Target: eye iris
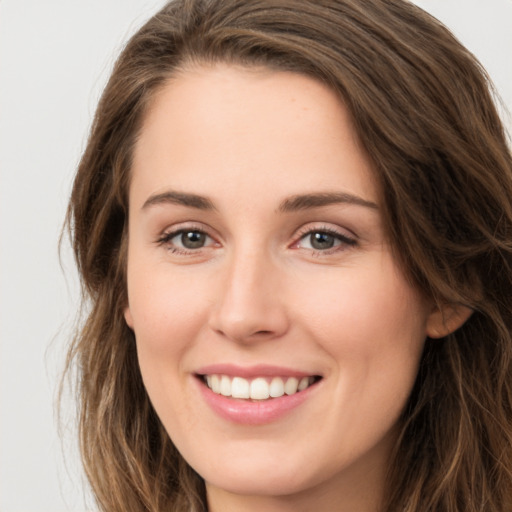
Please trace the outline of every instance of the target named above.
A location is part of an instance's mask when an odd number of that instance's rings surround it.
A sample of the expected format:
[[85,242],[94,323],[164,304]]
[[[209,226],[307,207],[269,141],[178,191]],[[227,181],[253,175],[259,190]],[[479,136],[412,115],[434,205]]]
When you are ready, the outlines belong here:
[[181,236],[181,241],[184,247],[188,249],[194,249],[203,247],[206,239],[206,234],[195,231],[183,232]]
[[310,240],[311,246],[315,249],[319,250],[323,250],[328,249],[333,247],[335,243],[335,237],[325,232],[317,232],[310,235]]

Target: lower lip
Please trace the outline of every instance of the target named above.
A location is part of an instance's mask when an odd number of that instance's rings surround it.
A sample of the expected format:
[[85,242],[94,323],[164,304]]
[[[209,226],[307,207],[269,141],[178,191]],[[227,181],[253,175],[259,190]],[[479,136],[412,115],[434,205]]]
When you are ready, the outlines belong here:
[[261,425],[271,423],[281,418],[304,403],[310,396],[319,383],[316,383],[304,390],[291,395],[284,395],[281,397],[258,401],[252,401],[241,399],[235,399],[214,393],[211,389],[206,386],[202,380],[197,379],[203,397],[212,410],[221,417],[229,421],[240,424],[253,425]]

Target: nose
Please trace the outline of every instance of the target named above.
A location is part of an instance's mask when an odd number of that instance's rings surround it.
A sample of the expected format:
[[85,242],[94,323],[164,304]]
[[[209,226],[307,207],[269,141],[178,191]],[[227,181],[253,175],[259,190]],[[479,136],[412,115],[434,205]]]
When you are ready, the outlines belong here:
[[289,325],[283,287],[284,275],[271,260],[271,257],[264,254],[241,253],[232,256],[219,277],[222,282],[211,313],[210,326],[215,332],[237,343],[252,343],[256,341],[270,340],[281,337],[288,329]]

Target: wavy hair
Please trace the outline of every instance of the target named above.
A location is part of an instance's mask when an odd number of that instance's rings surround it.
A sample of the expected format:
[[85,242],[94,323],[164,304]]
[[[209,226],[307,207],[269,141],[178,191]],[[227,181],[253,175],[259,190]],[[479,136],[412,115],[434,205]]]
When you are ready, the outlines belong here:
[[126,326],[122,312],[127,304],[126,265],[128,194],[132,153],[148,103],[169,78],[189,64],[223,62],[303,73],[330,86],[346,105],[362,146],[371,160],[380,189],[387,232],[398,262],[416,287],[439,304],[461,304],[474,310],[470,319],[456,332],[440,340],[427,340],[417,380],[401,420],[401,433],[390,464],[383,512],[510,512],[512,505],[512,159],[504,130],[495,108],[490,81],[479,63],[440,22],[404,0],[178,0],[169,3],[133,36],[120,55],[97,108],[89,139],[78,168],[67,213],[67,224],[81,278],[86,314],[69,349],[68,368],[78,367],[79,429],[82,460],[100,509],[106,512],[206,511],[205,484],[181,457],[158,419],[142,383],[132,331]]

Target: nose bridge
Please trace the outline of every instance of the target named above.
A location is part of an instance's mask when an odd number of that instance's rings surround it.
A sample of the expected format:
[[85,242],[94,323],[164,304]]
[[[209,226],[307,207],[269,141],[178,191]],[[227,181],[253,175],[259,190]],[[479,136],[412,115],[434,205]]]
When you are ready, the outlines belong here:
[[287,323],[285,307],[281,300],[279,272],[271,254],[261,247],[255,249],[254,245],[249,244],[244,247],[239,247],[227,258],[223,282],[213,316],[213,328],[227,337],[237,341],[248,341],[256,339],[278,337],[286,331]]

